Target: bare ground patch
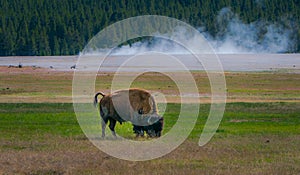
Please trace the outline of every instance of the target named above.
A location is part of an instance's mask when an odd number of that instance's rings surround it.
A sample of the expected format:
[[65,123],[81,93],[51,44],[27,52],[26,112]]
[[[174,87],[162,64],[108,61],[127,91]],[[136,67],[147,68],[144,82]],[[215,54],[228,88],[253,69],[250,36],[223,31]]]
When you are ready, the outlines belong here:
[[33,147],[19,150],[7,147],[1,149],[0,166],[0,172],[7,174],[297,174],[300,170],[300,155],[298,149],[300,145],[300,136],[288,136],[286,137],[270,135],[271,136],[253,136],[241,137],[237,136],[227,137],[217,137],[203,147],[199,147],[196,141],[189,140],[185,142],[173,152],[159,159],[143,162],[135,162],[120,160],[112,157],[100,151],[87,140],[78,138],[53,138],[45,142],[47,149],[41,149],[39,145],[32,145]]

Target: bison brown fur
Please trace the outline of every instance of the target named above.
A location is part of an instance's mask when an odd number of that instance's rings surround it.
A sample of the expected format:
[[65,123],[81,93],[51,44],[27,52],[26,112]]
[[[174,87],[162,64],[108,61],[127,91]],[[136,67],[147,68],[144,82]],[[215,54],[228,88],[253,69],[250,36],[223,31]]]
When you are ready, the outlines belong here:
[[105,137],[105,127],[109,120],[109,127],[115,137],[116,136],[114,128],[115,128],[116,122],[120,123],[130,121],[134,125],[133,129],[137,136],[143,136],[144,130],[151,137],[160,137],[163,126],[163,118],[157,114],[157,108],[156,103],[154,99],[148,91],[140,89],[129,89],[127,90],[120,90],[110,94],[106,95],[101,92],[96,93],[94,99],[94,105],[96,106],[98,102],[98,95],[103,96],[99,103],[99,108],[100,114],[102,118],[102,137]]

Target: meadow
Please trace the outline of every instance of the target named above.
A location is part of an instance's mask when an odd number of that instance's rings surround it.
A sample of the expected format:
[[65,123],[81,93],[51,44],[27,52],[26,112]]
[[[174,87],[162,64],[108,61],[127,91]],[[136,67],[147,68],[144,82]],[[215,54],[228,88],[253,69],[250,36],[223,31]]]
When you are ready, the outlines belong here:
[[[300,75],[283,72],[226,72],[228,101],[222,122],[212,140],[203,147],[198,146],[198,140],[209,112],[210,104],[204,100],[210,96],[203,97],[203,101],[200,105],[199,117],[193,130],[186,141],[175,150],[161,158],[143,162],[133,162],[116,159],[102,152],[91,143],[83,133],[77,121],[71,101],[72,72],[56,72],[49,70],[27,68],[21,69],[7,69],[0,71],[1,80],[0,85],[1,94],[0,103],[0,174],[298,174],[300,170],[300,107],[299,99]],[[177,94],[177,89],[168,77],[155,73],[151,73],[140,77],[134,82],[133,87],[147,88],[151,91],[158,90],[166,94]],[[164,116],[165,120],[164,135],[176,122],[180,107],[177,99],[171,99],[167,106]],[[209,94],[209,84],[204,72],[192,72],[198,83],[200,94]],[[107,93],[112,76],[109,72],[98,76],[97,88]],[[116,126],[116,132],[125,137],[135,140],[130,123]]]

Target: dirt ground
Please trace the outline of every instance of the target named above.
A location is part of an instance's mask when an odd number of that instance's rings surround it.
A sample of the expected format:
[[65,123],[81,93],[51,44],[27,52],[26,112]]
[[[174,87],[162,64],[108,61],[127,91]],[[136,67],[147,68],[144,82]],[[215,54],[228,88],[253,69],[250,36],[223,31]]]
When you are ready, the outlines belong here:
[[289,172],[296,172],[299,166],[295,166],[299,158],[289,154],[289,152],[294,152],[299,142],[290,143],[288,148],[281,150],[285,143],[293,139],[299,140],[299,137],[289,136],[284,138],[276,136],[272,136],[267,138],[258,136],[251,137],[215,138],[208,144],[200,148],[195,141],[186,141],[174,151],[159,159],[143,162],[134,162],[117,159],[103,153],[94,146],[87,140],[83,138],[77,138],[67,139],[50,137],[51,140],[44,143],[38,142],[27,142],[19,143],[23,148],[9,149],[9,144],[14,144],[16,147],[16,143],[1,143],[1,145],[6,144],[8,149],[0,152],[0,170],[5,174],[196,174],[261,174],[285,174]]

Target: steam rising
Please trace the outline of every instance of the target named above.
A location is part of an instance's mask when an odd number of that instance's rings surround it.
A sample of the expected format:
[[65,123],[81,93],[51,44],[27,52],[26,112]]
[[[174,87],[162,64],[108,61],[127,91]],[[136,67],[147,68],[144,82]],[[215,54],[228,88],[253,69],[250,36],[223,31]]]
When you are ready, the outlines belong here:
[[[199,27],[198,29],[208,41],[217,53],[221,54],[250,53],[280,53],[289,52],[294,42],[291,38],[292,32],[291,30],[278,23],[274,24],[271,24],[265,21],[255,21],[247,24],[240,20],[238,15],[234,14],[229,8],[224,8],[218,13],[217,20],[218,33],[214,36],[213,36],[206,32],[204,27]],[[139,53],[151,51],[161,52],[173,54],[185,54],[189,53],[186,49],[170,40],[163,39],[163,35],[158,35],[158,37],[153,38],[151,41],[137,42],[131,45],[132,46],[126,45],[120,48],[116,48],[112,54],[117,55],[133,55]],[[179,28],[174,31],[173,35],[184,37],[186,36],[185,31]],[[187,38],[192,45],[196,44],[198,43],[193,42],[193,38]]]
[[219,32],[215,38],[211,37],[209,34],[204,34],[215,49],[217,53],[278,53],[287,52],[293,43],[290,38],[292,32],[288,29],[284,28],[284,26],[280,24],[269,24],[265,21],[257,21],[247,24],[243,23],[236,14],[235,14],[228,8],[223,8],[219,13],[217,20],[217,25],[219,29]]

